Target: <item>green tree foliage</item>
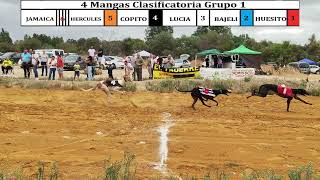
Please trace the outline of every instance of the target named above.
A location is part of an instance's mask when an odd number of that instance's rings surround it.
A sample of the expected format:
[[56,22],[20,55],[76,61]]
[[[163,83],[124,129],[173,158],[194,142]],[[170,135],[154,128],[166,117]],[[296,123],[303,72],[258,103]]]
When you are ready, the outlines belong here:
[[9,32],[5,31],[2,27],[0,34],[0,43],[5,43],[12,44],[12,40],[10,36]]
[[219,34],[231,34],[231,29],[230,27],[220,26],[210,26],[212,27],[204,26],[198,26],[196,30],[193,35],[197,36],[201,35],[206,34],[211,31],[213,31]]
[[228,27],[198,27],[192,36],[184,36],[176,38],[173,37],[173,27],[148,27],[145,32],[145,40],[128,38],[123,40],[111,41],[101,40],[97,37],[74,39],[69,39],[65,40],[61,37],[51,37],[44,34],[39,34],[25,35],[23,40],[18,40],[13,43],[9,33],[3,29],[1,29],[0,36],[0,52],[15,51],[21,51],[25,48],[31,48],[35,49],[42,48],[60,48],[65,50],[65,52],[72,52],[87,55],[88,48],[92,46],[97,49],[102,45],[106,55],[114,55],[125,56],[130,55],[137,50],[146,50],[159,56],[171,54],[177,59],[181,54],[189,54],[193,56],[200,51],[214,48],[223,51],[230,50],[237,47],[242,44],[251,49],[263,52],[262,55],[265,62],[276,62],[281,65],[284,65],[290,62],[299,60],[305,58],[309,58],[316,61],[319,61],[320,49],[320,44],[315,35],[311,36],[306,44],[302,46],[286,41],[279,43],[274,43],[266,40],[258,42],[246,34],[236,36],[231,33],[231,29]]
[[173,54],[173,53],[175,49],[175,40],[170,32],[163,31],[158,34],[154,35],[154,37],[146,42],[147,47],[147,51],[148,50],[153,53],[159,55],[164,55]]
[[173,28],[170,26],[151,26],[147,28],[145,32],[146,35],[145,40],[148,41],[152,40],[154,37],[162,32],[166,32],[172,34],[173,32]]

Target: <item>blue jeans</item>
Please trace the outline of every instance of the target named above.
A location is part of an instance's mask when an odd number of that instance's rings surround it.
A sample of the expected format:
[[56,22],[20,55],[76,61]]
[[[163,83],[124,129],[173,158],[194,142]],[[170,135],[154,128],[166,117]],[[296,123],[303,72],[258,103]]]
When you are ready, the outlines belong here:
[[93,71],[93,66],[87,66],[87,70],[88,80],[93,80],[93,72],[92,69]]
[[49,76],[49,80],[51,80],[51,76],[52,76],[52,80],[56,80],[55,79],[56,68],[50,68]]
[[34,65],[33,68],[33,70],[35,78],[38,78],[38,65]]

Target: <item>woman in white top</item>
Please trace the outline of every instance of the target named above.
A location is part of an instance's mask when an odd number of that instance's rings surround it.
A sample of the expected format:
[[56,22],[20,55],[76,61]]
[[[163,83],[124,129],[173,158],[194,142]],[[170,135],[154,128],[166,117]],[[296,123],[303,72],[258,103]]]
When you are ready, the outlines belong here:
[[49,79],[50,81],[52,76],[52,80],[55,80],[55,76],[57,65],[57,58],[56,60],[55,56],[52,56],[49,61],[49,65],[50,69],[49,74]]

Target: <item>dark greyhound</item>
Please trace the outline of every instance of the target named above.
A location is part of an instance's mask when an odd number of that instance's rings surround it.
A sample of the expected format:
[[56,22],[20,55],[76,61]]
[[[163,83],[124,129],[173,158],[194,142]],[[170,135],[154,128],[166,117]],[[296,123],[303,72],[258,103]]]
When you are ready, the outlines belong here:
[[[305,101],[298,97],[297,95],[301,95],[305,96],[310,94],[305,90],[303,89],[295,89],[287,88],[285,91],[284,88],[286,87],[272,84],[263,84],[265,85],[261,85],[258,92],[255,90],[252,91],[252,95],[247,97],[248,98],[252,97],[253,96],[265,97],[268,95],[269,91],[275,92],[277,95],[283,98],[287,98],[287,112],[289,112],[290,104],[290,103],[293,98],[298,100],[306,104],[311,105],[313,105],[312,104]],[[285,93],[283,93],[279,92],[280,89],[284,90]],[[285,92],[286,90],[287,92],[287,93]],[[291,93],[288,93],[289,92]]]
[[228,95],[228,93],[231,93],[231,90],[222,89],[220,90],[216,90],[200,87],[196,87],[190,91],[182,91],[176,88],[177,91],[182,92],[191,92],[191,95],[193,99],[194,100],[192,104],[192,108],[195,109],[194,105],[195,105],[198,100],[199,99],[202,103],[205,106],[210,107],[212,106],[206,105],[204,101],[212,100],[213,101],[217,104],[215,105],[218,106],[218,102],[214,99],[215,97],[221,94],[229,96]]

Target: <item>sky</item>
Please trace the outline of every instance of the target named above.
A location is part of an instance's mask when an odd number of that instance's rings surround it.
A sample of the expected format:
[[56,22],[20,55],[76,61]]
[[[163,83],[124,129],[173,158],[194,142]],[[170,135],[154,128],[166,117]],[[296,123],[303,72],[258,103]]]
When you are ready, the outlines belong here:
[[[106,40],[119,40],[130,37],[131,38],[137,38],[144,39],[145,27],[20,27],[20,0],[0,0],[0,5],[1,9],[0,14],[0,28],[4,28],[7,32],[8,30],[13,40],[18,40],[23,39],[24,35],[27,34],[31,35],[34,33],[63,37],[65,39],[78,39],[84,37],[97,37]],[[249,36],[254,38],[258,41],[265,40],[276,42],[289,41],[293,43],[302,44],[307,43],[309,37],[314,33],[318,37],[320,37],[320,0],[301,0],[300,8],[300,27],[233,27],[232,32],[236,35],[245,34],[249,34]],[[191,35],[197,27],[174,27],[174,37],[179,37],[183,35]]]

